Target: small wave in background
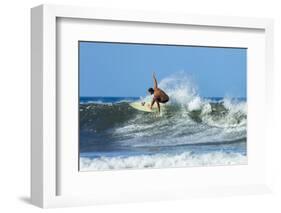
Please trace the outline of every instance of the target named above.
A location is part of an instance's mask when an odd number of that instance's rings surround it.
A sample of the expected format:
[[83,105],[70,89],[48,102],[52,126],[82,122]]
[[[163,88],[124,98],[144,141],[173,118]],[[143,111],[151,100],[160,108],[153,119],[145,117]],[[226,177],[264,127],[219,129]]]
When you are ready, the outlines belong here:
[[151,97],[80,97],[80,167],[81,171],[96,170],[146,168],[154,168],[223,165],[245,164],[247,160],[246,143],[247,127],[247,110],[246,99],[241,98],[211,97],[200,97],[195,86],[184,73],[178,73],[162,80],[159,85],[170,97],[170,101],[161,110],[160,116],[156,113],[149,113],[138,111],[130,107],[129,103],[135,101],[151,101]]

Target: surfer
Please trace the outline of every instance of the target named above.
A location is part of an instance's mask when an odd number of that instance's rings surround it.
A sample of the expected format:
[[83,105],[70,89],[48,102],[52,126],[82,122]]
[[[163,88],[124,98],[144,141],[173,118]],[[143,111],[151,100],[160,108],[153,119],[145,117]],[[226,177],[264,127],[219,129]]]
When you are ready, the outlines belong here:
[[150,108],[151,110],[153,106],[156,101],[156,103],[158,108],[159,114],[160,112],[160,103],[164,103],[163,104],[168,102],[169,101],[169,97],[164,91],[159,88],[158,87],[157,81],[155,75],[155,73],[153,73],[154,88],[149,88],[148,91],[151,95],[154,95],[153,99],[150,106]]

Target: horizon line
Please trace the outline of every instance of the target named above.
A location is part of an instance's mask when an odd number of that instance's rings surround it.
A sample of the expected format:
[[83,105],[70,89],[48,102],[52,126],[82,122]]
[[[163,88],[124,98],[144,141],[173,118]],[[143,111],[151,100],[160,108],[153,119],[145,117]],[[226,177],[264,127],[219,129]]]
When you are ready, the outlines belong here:
[[[79,96],[79,98],[139,98],[143,96],[141,96]],[[209,98],[246,98],[248,97],[244,97],[238,96],[240,97],[223,96],[215,96],[209,97],[211,96],[206,97],[200,96],[198,97]]]

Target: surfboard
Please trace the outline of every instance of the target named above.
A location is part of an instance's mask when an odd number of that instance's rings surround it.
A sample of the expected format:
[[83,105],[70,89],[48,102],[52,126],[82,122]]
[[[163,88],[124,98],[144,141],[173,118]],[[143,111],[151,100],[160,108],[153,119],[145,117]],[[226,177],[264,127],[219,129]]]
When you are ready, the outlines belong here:
[[[136,101],[138,102],[133,102],[129,104],[132,107],[137,110],[147,112],[158,112],[158,108],[156,102],[153,106],[151,111],[150,106],[151,102],[146,102]],[[164,107],[163,106],[160,102],[160,107]]]

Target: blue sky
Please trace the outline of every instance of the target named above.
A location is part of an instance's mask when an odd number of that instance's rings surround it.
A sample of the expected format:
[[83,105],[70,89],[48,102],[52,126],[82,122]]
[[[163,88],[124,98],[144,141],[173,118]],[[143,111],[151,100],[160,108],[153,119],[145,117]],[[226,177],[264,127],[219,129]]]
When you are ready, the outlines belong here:
[[246,74],[247,50],[242,48],[218,48],[204,47],[184,46],[162,45],[127,44],[115,43],[89,42],[79,42],[79,46],[80,62],[79,66],[80,76],[80,96],[98,96],[121,97],[136,97],[145,96],[147,88],[152,87],[152,73],[155,72],[159,82],[164,78],[174,73],[182,71],[191,77],[193,82],[197,87],[199,95],[203,97],[246,97]]

